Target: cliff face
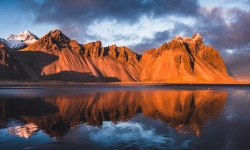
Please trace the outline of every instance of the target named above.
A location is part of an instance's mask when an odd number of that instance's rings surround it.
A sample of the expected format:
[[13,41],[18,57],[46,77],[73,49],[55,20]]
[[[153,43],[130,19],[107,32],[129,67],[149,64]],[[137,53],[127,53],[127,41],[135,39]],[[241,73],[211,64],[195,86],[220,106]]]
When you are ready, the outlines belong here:
[[140,76],[141,81],[175,82],[179,83],[180,82],[208,82],[212,83],[225,82],[234,82],[234,79],[228,76],[224,63],[218,51],[213,48],[214,47],[204,45],[202,38],[199,34],[195,34],[192,38],[182,37],[177,36],[172,40],[168,43],[164,43],[161,47],[147,51],[142,56],[141,62],[143,67]]
[[27,79],[28,77],[26,73],[24,71],[18,64],[18,63],[9,52],[10,50],[10,48],[4,43],[0,41],[0,79],[15,80],[17,79],[22,80]]
[[[42,79],[49,80],[77,81],[93,82],[94,81],[139,81],[139,74],[138,69],[133,65],[138,63],[137,56],[134,52],[125,47],[119,47],[113,46],[104,48],[100,41],[95,42],[81,45],[65,36],[62,32],[58,30],[54,30],[49,33],[33,44],[22,50],[24,54],[26,52],[34,53],[39,51],[48,54],[52,57],[57,57],[57,59],[52,62],[51,59],[46,58],[35,60],[30,61],[32,62],[26,62],[34,68],[39,67],[36,72],[36,74],[41,76]],[[45,66],[40,64],[48,61]]]
[[26,72],[33,72],[31,76],[37,76],[45,80],[54,80],[88,82],[100,81],[133,82],[139,81],[146,82],[155,82],[192,83],[226,83],[235,82],[235,80],[228,76],[224,63],[218,51],[213,48],[214,47],[204,45],[202,38],[199,34],[195,34],[192,38],[182,37],[177,36],[168,43],[165,43],[158,48],[152,49],[147,51],[141,55],[138,55],[128,48],[123,46],[120,47],[113,45],[107,47],[103,47],[101,41],[93,42],[81,45],[76,41],[71,39],[66,36],[59,30],[53,30],[37,41],[21,51],[17,54],[20,62],[22,62],[23,66],[29,66]]

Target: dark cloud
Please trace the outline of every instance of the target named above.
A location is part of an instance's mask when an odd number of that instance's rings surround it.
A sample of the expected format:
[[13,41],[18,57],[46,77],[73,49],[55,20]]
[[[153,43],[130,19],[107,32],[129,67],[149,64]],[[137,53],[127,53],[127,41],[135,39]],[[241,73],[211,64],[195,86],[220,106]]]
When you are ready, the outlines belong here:
[[250,81],[250,67],[249,63],[250,57],[250,51],[247,52],[239,53],[224,55],[224,58],[223,56],[226,65],[229,70],[228,71],[232,73],[235,78],[240,81]]
[[[169,31],[171,36],[173,37],[180,34],[190,36],[196,32],[202,33],[201,34],[205,40],[219,50],[234,49],[244,49],[250,42],[250,11],[247,11],[240,8],[233,8],[227,9],[219,7],[211,8],[200,7],[198,0],[121,0],[72,0],[68,1],[56,0],[47,0],[39,1],[27,0],[23,2],[22,7],[26,7],[28,12],[32,11],[34,15],[34,19],[35,23],[42,23],[55,24],[69,36],[81,42],[86,41],[86,38],[91,37],[93,40],[96,36],[99,40],[99,35],[95,36],[88,32],[88,27],[94,22],[100,22],[106,20],[115,20],[119,23],[130,23],[128,24],[138,23],[138,21],[141,17],[146,16],[153,19],[158,18],[166,17],[170,15],[173,15],[178,18],[180,16],[192,16],[197,22],[195,25],[191,26],[179,23],[175,23],[173,30]],[[142,50],[140,47],[152,46],[162,42],[163,40],[156,41],[158,32],[151,38],[145,38],[141,45],[133,46],[137,49]],[[120,39],[124,37],[117,37],[114,39]],[[247,4],[250,0],[244,0]]]
[[192,26],[185,24],[177,22],[174,24],[174,28],[175,29],[171,30],[171,38],[173,38],[178,35],[183,35],[188,37],[192,37],[193,35],[194,34],[199,32],[195,29],[195,26]]
[[212,45],[221,50],[232,49],[243,49],[246,45],[250,44],[250,12],[242,9],[236,8],[231,8],[226,10],[220,7],[214,7],[216,8],[208,9],[202,9],[202,13],[199,19],[198,20],[199,25],[197,26],[197,30],[201,32],[201,33],[210,43]]
[[190,31],[192,28],[191,26],[181,23],[176,23],[174,24],[175,28],[171,30],[165,30],[160,32],[156,32],[152,37],[153,38],[145,38],[141,40],[143,41],[138,44],[134,45],[129,45],[128,47],[135,51],[139,53],[143,53],[146,49],[147,50],[154,48],[160,47],[163,43],[167,43],[168,42],[177,35],[181,33],[186,36],[191,37],[193,33],[190,33]]
[[170,32],[167,30],[160,32],[156,32],[153,37],[154,38],[144,38],[139,44],[135,45],[129,45],[128,47],[137,52],[141,54],[142,53],[146,50],[147,50],[158,47],[164,43],[167,42],[167,41],[170,37]]
[[[174,28],[168,30],[164,29],[156,30],[156,33],[151,38],[135,37],[139,35],[119,35],[115,34],[112,38],[113,42],[115,40],[131,41],[131,39],[137,39],[142,42],[140,44],[134,45],[124,45],[139,53],[151,48],[158,47],[163,43],[167,42],[177,35],[184,35],[190,37],[195,33],[198,32],[202,35],[205,43],[212,45],[223,54],[226,64],[237,78],[244,78],[250,75],[248,70],[250,69],[247,60],[250,60],[250,55],[247,54],[250,48],[250,11],[244,8],[240,8],[239,3],[243,4],[249,8],[250,0],[244,0],[240,2],[234,2],[236,4],[234,8],[224,7],[216,7],[212,8],[200,7],[198,0],[73,0],[69,1],[55,0],[47,0],[39,1],[28,0],[21,3],[23,3],[22,7],[26,7],[27,12],[34,14],[33,18],[35,23],[40,24],[55,24],[69,36],[81,42],[92,40],[101,40],[106,41],[111,39],[111,37],[103,37],[89,33],[89,28],[93,23],[97,24],[103,21],[114,21],[120,25],[127,24],[132,25],[138,23],[142,17],[146,17],[150,19],[165,18],[167,19],[169,16],[173,16],[177,19],[170,23],[174,24]],[[187,18],[191,18],[195,20],[195,24],[189,25],[178,22],[178,17]],[[234,55],[227,55],[227,50],[229,49],[234,51]],[[227,0],[223,2],[228,2],[233,0]],[[109,28],[116,28],[114,25]]]
[[198,13],[199,7],[197,0],[177,0],[179,1],[173,0],[104,0],[72,0],[68,1],[54,0],[44,0],[44,2],[39,4],[35,7],[34,7],[34,2],[30,4],[33,6],[31,8],[27,2],[26,3],[31,10],[33,8],[36,13],[36,22],[40,23],[43,22],[52,22],[60,24],[62,23],[79,22],[83,24],[88,24],[93,21],[97,20],[108,19],[114,19],[120,21],[125,21],[130,22],[137,21],[141,16],[145,15],[150,16],[154,18],[171,14],[177,15],[188,16],[193,16]]
[[34,22],[38,24],[45,23],[52,24],[56,25],[67,34],[80,41],[85,41],[83,36],[87,36],[92,34],[87,33],[88,26],[95,22],[100,22],[106,20],[114,20],[120,23],[124,23],[129,24],[137,23],[140,18],[146,16],[150,18],[154,19],[170,15],[179,16],[197,16],[200,8],[198,0],[177,0],[179,1],[173,0],[72,0],[68,1],[56,0],[52,0],[34,1],[28,0],[24,1],[22,6],[25,10],[32,11],[34,15]]

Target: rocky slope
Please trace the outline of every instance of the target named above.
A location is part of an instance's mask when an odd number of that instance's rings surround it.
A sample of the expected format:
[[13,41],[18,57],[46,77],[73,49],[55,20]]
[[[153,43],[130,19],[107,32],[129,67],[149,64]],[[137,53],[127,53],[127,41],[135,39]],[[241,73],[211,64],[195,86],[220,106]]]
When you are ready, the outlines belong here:
[[24,70],[22,68],[14,58],[9,52],[10,51],[10,47],[4,41],[4,40],[0,40],[0,80],[10,80],[27,79],[28,77]]
[[101,41],[98,41],[85,44],[80,44],[76,41],[71,39],[66,36],[59,30],[53,30],[29,46],[15,54],[16,57],[31,77],[35,78],[37,77],[46,80],[74,81],[79,82],[107,82],[111,81],[122,82],[135,82],[139,81],[144,82],[160,82],[183,83],[226,83],[237,82],[233,78],[229,76],[223,61],[218,51],[212,47],[204,45],[202,38],[199,34],[195,34],[192,38],[182,37],[177,36],[168,43],[164,43],[162,46],[147,51],[141,55],[138,55],[128,48],[123,46],[120,47],[113,45],[107,47],[103,47]]
[[[108,47],[103,47],[100,41],[95,42],[82,45],[78,44],[77,41],[72,40],[65,36],[60,30],[55,30],[50,32],[39,40],[26,48],[21,52],[31,66],[35,70],[36,74],[41,76],[42,79],[49,80],[77,81],[120,81],[139,81],[139,73],[137,68],[135,64],[138,64],[138,55],[133,52],[125,47],[116,47],[115,45]],[[38,57],[30,57],[27,55],[28,53],[33,54],[41,52],[47,56],[36,58]]]
[[204,45],[202,38],[199,34],[195,34],[192,38],[182,37],[177,36],[172,40],[168,43],[164,43],[161,47],[147,51],[142,56],[141,62],[143,67],[140,76],[141,81],[156,81],[160,82],[164,81],[169,82],[195,82],[208,82],[212,83],[225,82],[234,82],[233,78],[229,77],[224,63],[218,51],[211,46]]

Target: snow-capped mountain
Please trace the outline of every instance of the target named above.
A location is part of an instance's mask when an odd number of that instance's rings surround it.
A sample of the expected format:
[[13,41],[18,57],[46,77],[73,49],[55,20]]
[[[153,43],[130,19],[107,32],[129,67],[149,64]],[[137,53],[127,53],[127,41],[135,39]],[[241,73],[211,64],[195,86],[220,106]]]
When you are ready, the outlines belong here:
[[17,50],[27,47],[27,44],[26,43],[19,40],[8,40],[7,43],[10,48],[13,49]]
[[39,39],[37,36],[30,32],[31,31],[26,30],[26,31],[20,33],[16,35],[12,34],[7,38],[8,42],[10,40],[20,41],[23,42],[28,45],[32,44],[33,43]]
[[37,125],[30,123],[29,124],[21,125],[23,126],[17,125],[19,126],[11,127],[7,128],[7,129],[10,133],[12,135],[18,135],[19,137],[23,137],[27,139],[38,129]]
[[3,43],[8,47],[12,49],[17,50],[27,47],[27,44],[19,40],[10,40],[6,41],[5,39],[0,38],[0,43]]

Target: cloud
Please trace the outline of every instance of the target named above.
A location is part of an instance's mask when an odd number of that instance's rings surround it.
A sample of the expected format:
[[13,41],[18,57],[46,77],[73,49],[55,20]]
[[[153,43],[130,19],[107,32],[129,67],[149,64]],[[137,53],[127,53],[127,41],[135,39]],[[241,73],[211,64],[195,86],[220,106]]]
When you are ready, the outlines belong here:
[[191,0],[187,2],[186,0],[178,0],[180,1],[172,0],[167,1],[163,0],[125,0],[127,1],[119,0],[83,0],[72,0],[67,2],[59,0],[44,0],[43,3],[37,4],[39,6],[38,10],[36,14],[36,22],[42,22],[66,23],[71,21],[76,22],[80,22],[84,24],[88,24],[93,21],[98,20],[107,19],[114,19],[118,21],[127,22],[132,22],[137,21],[140,17],[145,15],[150,16],[154,18],[163,16],[171,14],[177,15],[188,16],[192,16],[198,13],[199,6],[197,0]]
[[[92,25],[101,24],[106,21],[107,22],[116,22],[120,25],[131,25],[138,24],[142,18],[147,18],[150,20],[155,20],[169,16],[194,17],[198,15],[200,7],[198,0],[188,0],[190,1],[182,0],[177,1],[175,0],[125,0],[127,1],[119,0],[83,0],[72,0],[67,2],[59,0],[44,0],[42,1],[24,1],[22,7],[29,12],[32,11],[33,16],[33,20],[35,24],[55,24],[64,32],[69,36],[81,42],[85,42],[89,40],[84,37],[95,37],[90,33],[89,29]],[[108,28],[117,28],[117,26],[111,26]],[[123,30],[123,28],[121,27],[118,29]],[[162,31],[167,29],[161,29]]]
[[246,45],[250,44],[250,27],[249,29],[250,23],[250,11],[248,11],[238,8],[234,8],[224,9],[220,7],[216,7],[212,8],[203,8],[201,11],[201,15],[199,18],[199,24],[197,27],[199,32],[200,31],[203,36],[208,40],[210,44],[221,50],[234,49],[243,49]]
[[[157,149],[161,149],[165,148],[176,149],[176,148],[185,149],[190,148],[190,147],[189,143],[193,140],[183,138],[182,140],[176,138],[178,133],[176,132],[174,128],[167,127],[167,130],[164,130],[164,133],[158,131],[156,126],[154,125],[156,124],[151,124],[150,127],[142,123],[134,122],[118,122],[117,124],[111,123],[113,122],[104,121],[102,127],[95,127],[85,126],[89,129],[90,133],[88,135],[90,140],[91,140],[99,145],[100,145],[105,148],[104,149],[108,148],[110,149],[118,147],[121,149],[128,149],[132,147],[136,147],[139,149],[149,149],[153,147]],[[120,146],[125,146],[123,147]]]
[[128,47],[137,52],[141,54],[142,53],[146,50],[152,49],[153,48],[158,47],[164,43],[169,39],[170,34],[168,30],[167,30],[160,32],[156,32],[153,36],[152,38],[145,38],[141,40],[141,42],[135,45],[128,45]]
[[172,142],[172,141],[162,135],[157,134],[155,130],[151,129],[151,130],[144,129],[142,125],[138,123],[125,122],[121,122],[116,124],[109,122],[106,121],[100,129],[99,127],[97,131],[95,130],[89,134],[90,139],[106,148],[107,147],[117,147],[119,143],[125,143],[130,144],[132,143],[141,149],[143,149],[151,146],[158,147],[167,142]]
[[[159,47],[162,43],[167,42],[177,35],[182,35],[190,37],[197,32],[201,34],[205,43],[213,46],[221,52],[226,58],[226,52],[233,52],[237,65],[237,60],[243,67],[243,62],[239,59],[243,53],[247,53],[250,48],[250,4],[250,0],[238,1],[231,4],[232,0],[223,0],[219,2],[208,2],[213,5],[205,6],[201,6],[198,0],[120,0],[72,0],[67,2],[59,0],[48,0],[36,1],[28,0],[22,2],[22,8],[29,14],[33,14],[32,18],[35,24],[52,24],[57,26],[68,36],[83,43],[99,40],[106,46],[111,44],[124,45],[139,53],[155,47]],[[242,71],[244,76],[246,71],[237,69],[236,65],[230,63],[231,57],[226,62],[231,68],[232,72]],[[245,57],[250,59],[250,55],[246,55]],[[236,77],[239,77],[236,72]]]
[[128,45],[128,47],[137,52],[142,53],[146,50],[148,50],[154,48],[160,47],[163,43],[167,43],[168,42],[174,37],[177,35],[187,35],[190,37],[194,34],[189,32],[191,28],[190,26],[183,23],[174,22],[173,26],[175,28],[162,31],[155,32],[150,38],[144,38],[137,44],[132,45]]
[[245,52],[240,53],[236,53],[230,54],[224,56],[224,61],[229,69],[231,70],[229,70],[233,75],[234,77],[240,81],[250,81],[250,67],[249,63],[250,57],[250,50]]

